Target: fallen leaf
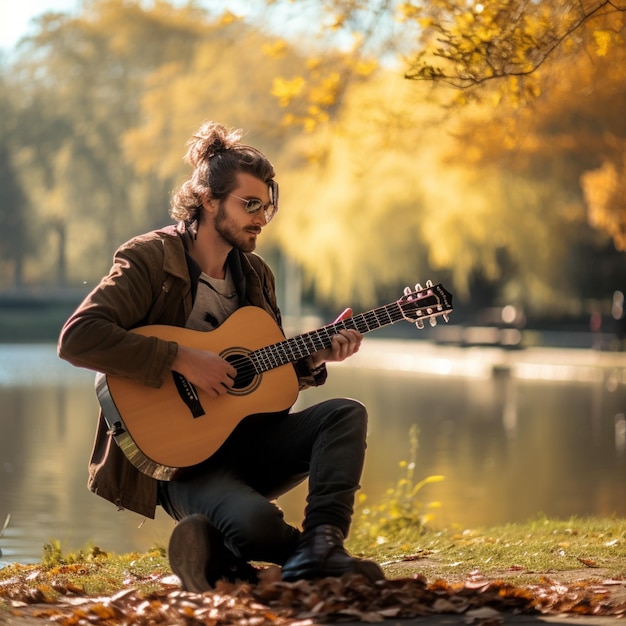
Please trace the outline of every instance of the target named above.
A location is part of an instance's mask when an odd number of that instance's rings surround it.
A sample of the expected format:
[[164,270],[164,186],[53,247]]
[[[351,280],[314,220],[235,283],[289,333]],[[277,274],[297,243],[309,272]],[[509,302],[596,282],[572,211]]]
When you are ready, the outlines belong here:
[[482,607],[478,609],[474,609],[467,611],[466,616],[474,620],[478,619],[482,620],[484,619],[503,618],[502,613],[496,610],[489,607]]

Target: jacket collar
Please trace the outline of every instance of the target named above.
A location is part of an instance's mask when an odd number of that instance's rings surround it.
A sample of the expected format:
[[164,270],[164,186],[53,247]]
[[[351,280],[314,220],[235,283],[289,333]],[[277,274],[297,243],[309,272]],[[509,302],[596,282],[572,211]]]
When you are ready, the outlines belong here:
[[189,264],[190,261],[197,266],[186,253],[189,236],[188,232],[180,233],[175,226],[169,226],[159,230],[160,234],[164,235],[163,240],[164,259],[163,260],[163,270],[177,278],[186,279],[192,268]]
[[[188,230],[173,225],[164,228],[160,231],[175,238],[183,244],[185,255],[186,263],[181,262],[180,250],[177,244],[171,245],[165,244],[164,270],[173,275],[184,279],[188,274],[191,279],[192,296],[194,300],[201,269],[188,253],[190,247],[192,234]],[[247,291],[248,277],[256,272],[248,260],[246,254],[236,249],[232,249],[228,255],[226,262],[229,268],[242,306],[248,303]]]

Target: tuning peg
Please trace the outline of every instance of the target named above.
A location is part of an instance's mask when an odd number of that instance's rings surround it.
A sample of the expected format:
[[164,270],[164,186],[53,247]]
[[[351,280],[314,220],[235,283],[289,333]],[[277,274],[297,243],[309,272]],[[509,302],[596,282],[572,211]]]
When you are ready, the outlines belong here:
[[446,323],[450,322],[449,321],[449,316],[447,314],[443,314],[442,316]]
[[404,289],[404,295],[407,296],[411,294],[411,288],[407,286]]
[[415,323],[418,329],[424,329],[424,323],[422,319],[418,319]]
[[422,291],[423,289],[423,288],[420,283],[416,283],[415,288],[416,291]]
[[431,327],[435,327],[437,325],[437,321],[436,317],[430,317],[429,320]]
[[430,288],[433,287],[433,284],[431,280],[427,280],[426,284],[426,288]]

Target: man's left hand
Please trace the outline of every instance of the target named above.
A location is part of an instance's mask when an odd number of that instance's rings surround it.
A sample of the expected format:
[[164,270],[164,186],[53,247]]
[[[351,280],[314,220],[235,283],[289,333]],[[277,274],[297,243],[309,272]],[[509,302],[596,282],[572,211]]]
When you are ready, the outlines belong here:
[[[341,329],[338,333],[331,338],[331,345],[330,347],[312,354],[314,367],[318,367],[325,362],[340,362],[351,356],[359,350],[363,337],[361,333],[353,329]],[[347,308],[337,317],[334,323],[336,323],[352,316],[352,309]]]

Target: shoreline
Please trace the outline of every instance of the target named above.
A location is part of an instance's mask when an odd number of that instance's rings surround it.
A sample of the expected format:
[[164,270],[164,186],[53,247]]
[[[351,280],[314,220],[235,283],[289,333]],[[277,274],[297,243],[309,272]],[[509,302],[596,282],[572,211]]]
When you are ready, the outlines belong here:
[[484,379],[504,375],[519,379],[555,381],[575,381],[591,383],[609,381],[614,385],[626,384],[626,353],[603,351],[587,348],[573,348],[534,346],[514,349],[494,346],[465,346],[443,345],[427,340],[405,340],[366,338],[359,352],[343,363],[333,363],[332,366],[393,370],[400,372],[429,375]]

